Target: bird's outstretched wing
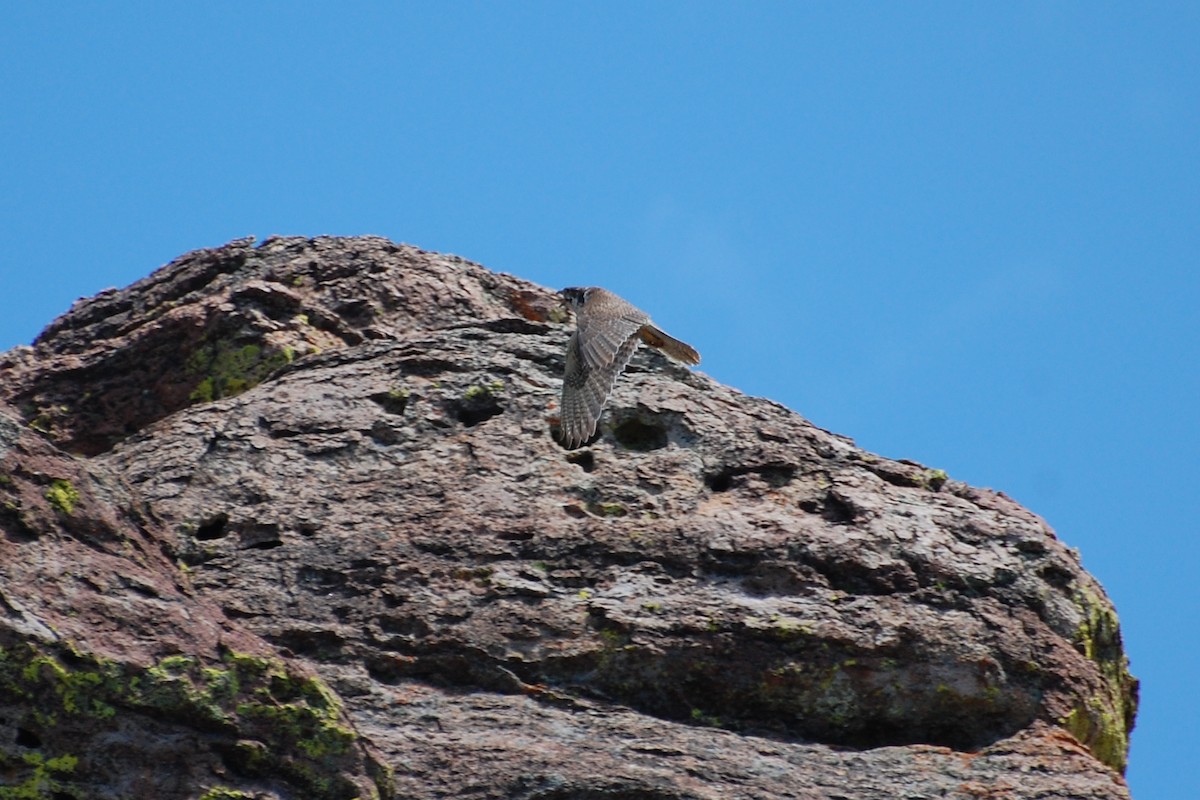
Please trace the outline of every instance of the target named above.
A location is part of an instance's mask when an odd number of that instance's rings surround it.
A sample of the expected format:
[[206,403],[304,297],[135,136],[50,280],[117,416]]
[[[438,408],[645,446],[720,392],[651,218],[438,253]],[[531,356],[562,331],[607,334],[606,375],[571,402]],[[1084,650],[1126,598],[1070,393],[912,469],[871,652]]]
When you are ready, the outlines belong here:
[[581,329],[577,329],[571,336],[568,344],[562,394],[560,423],[562,440],[567,447],[572,449],[584,443],[594,434],[604,406],[618,377],[638,346],[639,340],[636,327],[622,342],[616,343],[606,335],[600,345],[589,347],[593,340],[581,334]]
[[[619,359],[622,349],[626,347],[631,337],[635,337],[650,320],[647,314],[621,298],[604,290],[593,289],[592,292],[598,295],[577,313],[577,331],[579,338],[581,358],[592,368],[603,368]],[[632,357],[633,347],[626,355],[621,367]]]
[[576,329],[568,343],[561,407],[561,437],[567,448],[575,448],[592,437],[615,382],[642,341],[686,363],[695,364],[700,360],[699,354],[689,345],[668,335],[653,325],[646,313],[609,291],[596,287],[568,290],[576,313]]

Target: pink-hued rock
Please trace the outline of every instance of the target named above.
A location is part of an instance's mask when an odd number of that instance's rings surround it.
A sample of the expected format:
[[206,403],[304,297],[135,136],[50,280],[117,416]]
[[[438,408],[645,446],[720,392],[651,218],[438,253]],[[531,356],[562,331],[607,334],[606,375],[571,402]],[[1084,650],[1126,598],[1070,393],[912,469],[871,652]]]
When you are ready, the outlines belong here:
[[556,405],[570,321],[549,290],[459,259],[367,237],[241,241],[184,256],[128,288],[79,302],[28,347],[0,355],[0,785],[37,779],[29,753],[43,754],[42,779],[63,797],[195,797],[223,788],[256,797],[700,798],[1129,797],[1122,772],[1137,699],[1111,602],[1042,520],[1001,494],[968,486],[915,463],[878,458],[773,402],[744,395],[643,349],[617,385],[592,446],[568,452],[556,441]]

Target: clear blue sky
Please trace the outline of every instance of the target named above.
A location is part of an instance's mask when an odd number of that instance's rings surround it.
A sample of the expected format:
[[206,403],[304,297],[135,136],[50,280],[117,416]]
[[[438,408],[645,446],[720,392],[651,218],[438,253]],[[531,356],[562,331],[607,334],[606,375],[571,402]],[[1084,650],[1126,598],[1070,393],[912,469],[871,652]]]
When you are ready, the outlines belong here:
[[1114,597],[1143,697],[1128,776],[1136,798],[1194,798],[1200,776],[1197,521],[1200,379],[1200,3],[589,3],[195,3],[3,3],[0,19],[0,350],[28,341],[76,298],[134,281],[182,252],[249,234],[376,234],[460,255],[547,285],[602,284],[628,297],[702,351],[707,373],[748,393],[768,396],[886,456],[914,458],[969,482],[1004,490],[1046,518]]

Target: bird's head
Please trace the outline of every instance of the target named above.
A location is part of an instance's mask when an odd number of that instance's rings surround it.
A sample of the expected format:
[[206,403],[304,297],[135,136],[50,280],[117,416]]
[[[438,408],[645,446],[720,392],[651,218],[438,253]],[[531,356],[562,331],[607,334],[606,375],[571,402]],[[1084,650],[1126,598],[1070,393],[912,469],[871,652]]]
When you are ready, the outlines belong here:
[[590,288],[576,287],[568,287],[558,292],[565,302],[570,305],[573,310],[578,310],[586,303]]

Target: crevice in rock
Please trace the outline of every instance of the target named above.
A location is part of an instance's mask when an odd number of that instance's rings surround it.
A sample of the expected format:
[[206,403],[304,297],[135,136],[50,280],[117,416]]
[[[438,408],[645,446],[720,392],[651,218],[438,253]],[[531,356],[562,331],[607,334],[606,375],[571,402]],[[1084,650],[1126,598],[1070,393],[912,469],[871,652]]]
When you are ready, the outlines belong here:
[[797,544],[789,547],[785,563],[796,565],[801,573],[827,585],[830,589],[850,595],[861,595],[876,596],[916,592],[922,585],[911,565],[905,561],[895,560],[871,565],[846,553],[813,553],[805,546]]
[[631,780],[597,779],[593,781],[565,780],[558,776],[523,777],[516,785],[511,787],[509,796],[517,800],[689,800],[696,796],[688,791],[645,786]]
[[463,367],[455,362],[440,358],[417,355],[411,355],[400,360],[398,365],[404,375],[409,375],[423,377],[430,377],[463,371]]
[[742,584],[748,593],[757,596],[773,596],[790,597],[809,594],[815,589],[830,588],[830,582],[819,572],[810,565],[783,560],[764,560],[753,565],[742,580]]
[[283,542],[277,538],[255,541],[251,543],[242,545],[241,549],[246,550],[267,550],[276,548],[282,546]]
[[345,640],[334,631],[318,629],[287,629],[265,637],[273,643],[289,650],[295,655],[313,658],[320,661],[335,661],[344,655]]
[[320,567],[304,566],[297,571],[297,582],[302,586],[325,591],[336,588],[342,588],[346,586],[348,579],[345,573],[341,571]]
[[539,335],[544,335],[550,330],[550,326],[520,318],[510,317],[478,322],[461,323],[447,326],[447,330],[471,328],[481,329],[496,333],[509,333]]

